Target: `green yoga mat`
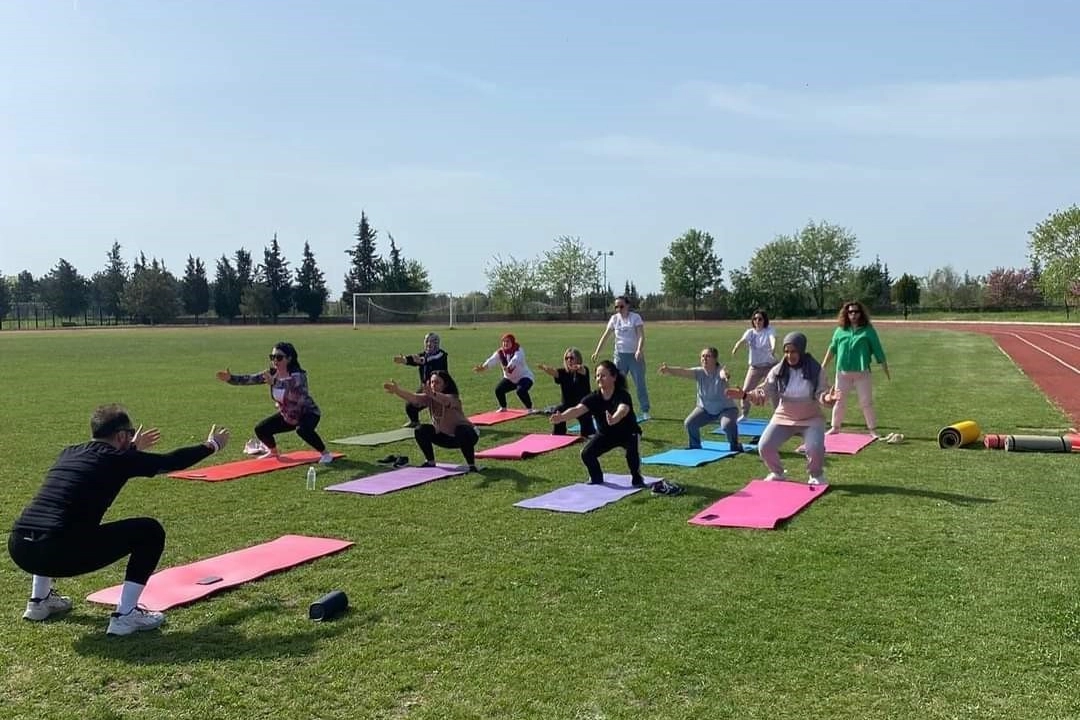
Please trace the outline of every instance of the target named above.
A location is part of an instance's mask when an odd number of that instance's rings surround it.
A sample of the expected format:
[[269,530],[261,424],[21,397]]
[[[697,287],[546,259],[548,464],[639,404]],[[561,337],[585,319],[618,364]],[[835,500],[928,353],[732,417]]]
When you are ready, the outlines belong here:
[[409,428],[401,428],[384,432],[358,435],[330,441],[339,444],[366,446],[375,446],[400,441],[413,439],[414,435],[413,429]]

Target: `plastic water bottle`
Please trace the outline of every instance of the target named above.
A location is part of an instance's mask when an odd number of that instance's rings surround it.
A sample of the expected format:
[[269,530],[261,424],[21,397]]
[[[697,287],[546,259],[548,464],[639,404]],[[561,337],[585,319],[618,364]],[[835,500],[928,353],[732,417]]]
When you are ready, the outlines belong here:
[[307,490],[317,490],[317,471],[314,466],[310,466],[307,471],[306,480],[306,486]]

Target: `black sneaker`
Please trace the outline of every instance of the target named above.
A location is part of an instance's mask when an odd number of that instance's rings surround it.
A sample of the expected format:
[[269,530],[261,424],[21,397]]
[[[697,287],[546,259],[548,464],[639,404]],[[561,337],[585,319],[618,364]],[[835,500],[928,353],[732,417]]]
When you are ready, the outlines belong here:
[[481,468],[475,464],[470,464],[472,465],[468,465],[468,472],[473,473],[478,473],[482,472]]
[[675,496],[680,494],[684,491],[682,487],[662,480],[653,484],[652,489],[653,494],[669,496]]
[[409,458],[406,456],[397,456],[393,463],[393,467],[400,468],[406,466],[409,462]]
[[644,487],[647,485],[646,484],[643,478],[632,478],[631,486],[639,488]]
[[394,464],[397,460],[398,456],[394,455],[389,455],[381,459],[377,460],[378,463],[383,464]]

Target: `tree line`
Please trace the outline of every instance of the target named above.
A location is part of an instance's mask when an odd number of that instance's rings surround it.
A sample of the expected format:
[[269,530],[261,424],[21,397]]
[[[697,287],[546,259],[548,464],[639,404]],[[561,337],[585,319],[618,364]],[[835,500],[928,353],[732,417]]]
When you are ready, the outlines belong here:
[[[293,311],[313,322],[325,313],[330,294],[309,242],[305,242],[299,265],[294,272],[283,254],[276,234],[263,250],[260,263],[245,247],[218,258],[212,280],[202,259],[189,255],[182,276],[177,277],[160,260],[141,253],[130,266],[122,256],[120,243],[114,242],[106,257],[105,267],[87,278],[63,257],[51,271],[38,279],[25,270],[0,282],[0,318],[8,317],[20,305],[41,303],[61,318],[73,318],[91,314],[99,318],[148,324],[167,323],[182,315],[201,317],[212,311],[219,318],[231,321],[239,317],[274,320]],[[388,257],[382,258],[377,249],[377,232],[364,212],[354,234],[355,242],[346,252],[350,259],[342,300],[350,302],[353,292],[430,292],[427,271],[419,261],[407,259],[390,234]]]
[[[725,284],[723,262],[712,234],[692,227],[670,243],[661,262],[662,292],[639,296],[633,280],[626,279],[621,291],[639,308],[685,310],[695,319],[701,309],[713,315],[744,317],[760,306],[779,318],[830,314],[842,302],[855,299],[878,311],[909,311],[920,306],[938,309],[1064,307],[1067,317],[1080,300],[1080,208],[1075,205],[1052,213],[1028,233],[1028,268],[998,267],[982,278],[944,266],[919,277],[906,273],[895,279],[879,256],[866,265],[855,265],[859,241],[849,229],[826,222],[810,222],[791,235],[781,235],[757,248],[745,266],[731,270]],[[140,254],[130,268],[122,258],[120,243],[113,242],[105,267],[87,279],[63,257],[48,274],[36,280],[27,270],[0,283],[0,318],[7,317],[18,303],[44,303],[58,316],[73,319],[91,311],[98,316],[151,324],[166,323],[182,314],[199,317],[210,313],[230,321],[240,316],[274,320],[293,311],[315,322],[326,310],[330,292],[309,244],[305,242],[299,268],[291,272],[275,234],[258,262],[244,247],[217,259],[212,281],[202,260],[189,255],[183,275],[177,279],[158,259]],[[615,293],[606,277],[606,253],[592,249],[577,237],[559,236],[548,251],[535,258],[493,256],[485,266],[486,290],[464,295],[464,306],[475,313],[495,311],[519,317],[552,312],[571,318],[577,312],[608,308]],[[387,257],[378,254],[377,231],[363,212],[354,234],[341,302],[350,306],[353,293],[431,292],[427,270],[420,261],[407,258],[390,233]],[[401,309],[422,310],[425,298],[403,298],[396,301]]]

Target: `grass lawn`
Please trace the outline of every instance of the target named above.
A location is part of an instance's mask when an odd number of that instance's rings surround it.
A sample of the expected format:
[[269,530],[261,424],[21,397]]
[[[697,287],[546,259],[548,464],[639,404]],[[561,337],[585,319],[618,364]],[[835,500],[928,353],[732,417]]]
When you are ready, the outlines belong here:
[[[161,519],[169,533],[163,566],[181,564],[295,532],[355,540],[349,550],[168,612],[164,630],[119,639],[104,635],[109,608],[81,601],[88,593],[122,580],[122,565],[57,583],[77,604],[69,616],[38,624],[20,620],[30,581],[5,557],[0,570],[0,718],[605,718],[852,718],[1080,718],[1080,577],[1077,572],[1080,456],[937,449],[935,436],[941,425],[972,417],[989,433],[1060,431],[1067,421],[985,336],[884,327],[881,332],[895,379],[875,377],[881,432],[904,432],[904,445],[876,443],[857,455],[828,458],[829,492],[777,532],[703,528],[685,522],[700,509],[764,473],[757,456],[741,456],[695,469],[646,467],[688,488],[672,499],[641,493],[585,516],[516,509],[512,503],[584,478],[575,448],[520,462],[482,461],[485,471],[375,498],[304,490],[305,467],[218,484],[156,478],[131,481],[107,518],[147,514]],[[416,370],[391,363],[393,353],[419,351],[425,328],[284,328],[0,332],[9,407],[1,446],[0,523],[9,528],[63,445],[85,440],[90,410],[102,402],[123,401],[138,422],[162,429],[162,450],[203,440],[211,423],[227,424],[235,433],[221,460],[238,459],[254,424],[272,410],[265,387],[230,387],[213,379],[215,370],[257,371],[278,338],[295,343],[324,417],[319,429],[325,439],[396,428],[405,420],[400,401],[380,389],[389,377],[414,387]],[[686,443],[682,420],[693,405],[693,382],[654,374],[659,361],[693,366],[703,345],[717,345],[725,358],[744,326],[688,323],[647,327],[653,420],[645,425],[644,455]],[[441,331],[468,413],[493,409],[495,376],[467,371],[495,348],[503,326]],[[591,352],[602,327],[535,323],[514,328],[532,363],[556,364],[567,344]],[[411,442],[372,448],[334,446],[348,457],[319,472],[320,487],[384,469],[374,461],[390,452],[420,456]],[[306,619],[307,604],[335,587],[346,590],[353,609],[340,620],[319,625]],[[482,429],[481,449],[550,428],[540,416]],[[557,402],[557,387],[537,371],[536,405]],[[817,324],[809,328],[810,350],[820,357],[832,329]],[[747,360],[744,350],[730,364],[740,380]],[[612,453],[604,468],[624,473],[622,458]],[[805,471],[791,443],[789,470]],[[458,451],[438,450],[438,460],[458,462]],[[282,448],[300,449],[300,439],[286,435]]]

